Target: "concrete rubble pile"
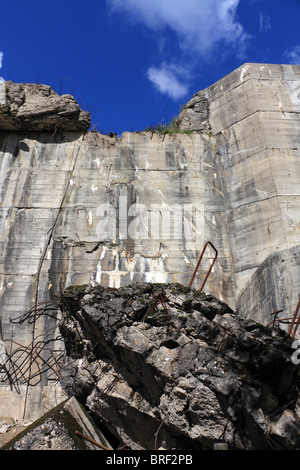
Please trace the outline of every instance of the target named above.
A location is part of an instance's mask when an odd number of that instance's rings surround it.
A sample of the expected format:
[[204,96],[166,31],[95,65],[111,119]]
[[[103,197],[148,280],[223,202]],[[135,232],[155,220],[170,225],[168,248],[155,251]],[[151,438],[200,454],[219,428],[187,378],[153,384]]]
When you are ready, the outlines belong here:
[[124,445],[133,450],[146,449],[211,449],[219,441],[227,443],[229,449],[300,449],[299,367],[291,361],[293,339],[282,330],[275,327],[266,327],[254,321],[240,318],[229,307],[212,296],[177,284],[157,284],[139,283],[118,289],[86,286],[69,287],[62,296],[63,319],[60,328],[66,344],[66,362],[62,372],[61,383],[67,394],[73,396],[102,420],[109,431]]
[[74,398],[70,398],[45,414],[39,419],[32,423],[27,425],[23,431],[16,433],[18,434],[3,445],[0,450],[24,450],[28,451],[37,450],[52,450],[56,451],[61,450],[113,450],[106,438],[95,424],[82,405]]

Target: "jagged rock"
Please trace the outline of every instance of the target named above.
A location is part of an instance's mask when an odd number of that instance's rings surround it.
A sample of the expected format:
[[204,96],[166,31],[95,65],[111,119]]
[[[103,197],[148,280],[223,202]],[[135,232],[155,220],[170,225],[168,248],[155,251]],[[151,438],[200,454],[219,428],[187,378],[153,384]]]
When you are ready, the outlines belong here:
[[200,91],[194,95],[194,97],[186,103],[178,117],[176,119],[176,123],[180,130],[184,131],[188,130],[199,131],[210,131],[211,129],[209,122],[209,102],[206,91]]
[[69,395],[75,397],[103,420],[110,431],[132,449],[211,449],[217,442],[226,442],[230,449],[300,449],[300,426],[297,382],[300,368],[291,361],[293,339],[281,329],[268,327],[239,317],[229,307],[212,296],[177,284],[155,284],[137,283],[119,289],[87,286],[75,286],[67,289],[60,300],[63,318],[60,328],[66,344],[66,363],[61,376],[61,384]]
[[5,91],[1,95],[0,118],[0,130],[17,131],[23,130],[30,131],[43,131],[47,132],[66,131],[85,131],[89,128],[91,119],[89,113],[81,110],[78,104],[72,96],[68,94],[59,96],[50,86],[39,84],[26,83],[21,84],[8,81],[1,84],[2,90],[5,86]]

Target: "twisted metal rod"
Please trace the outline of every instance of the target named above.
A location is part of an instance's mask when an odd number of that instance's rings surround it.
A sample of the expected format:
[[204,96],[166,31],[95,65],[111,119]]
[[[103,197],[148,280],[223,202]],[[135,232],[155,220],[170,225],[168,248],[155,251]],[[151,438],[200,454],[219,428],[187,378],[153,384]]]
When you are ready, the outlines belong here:
[[[55,349],[50,345],[63,339],[60,335],[54,335],[55,327],[49,329],[46,333],[36,336],[30,344],[26,346],[9,338],[5,340],[17,346],[9,353],[5,346],[5,355],[2,359],[2,363],[0,363],[0,382],[8,381],[11,387],[14,388],[20,395],[20,384],[26,384],[27,386],[35,386],[39,384],[44,373],[50,370],[52,376],[54,373],[58,381],[62,366],[61,361],[63,357],[63,353],[61,349]],[[58,302],[46,301],[34,306],[18,317],[11,319],[11,323],[16,324],[21,324],[26,321],[30,324],[35,324],[36,320],[42,316],[42,315],[57,319],[57,306]]]
[[217,250],[212,243],[213,242],[207,241],[204,246],[202,250],[201,254],[198,261],[191,279],[189,285],[190,288],[192,284],[201,262],[205,251],[208,245],[210,245],[215,252],[215,255],[208,271],[202,284],[200,288],[200,291],[202,291],[212,269],[213,265],[214,265],[218,255],[218,251]]

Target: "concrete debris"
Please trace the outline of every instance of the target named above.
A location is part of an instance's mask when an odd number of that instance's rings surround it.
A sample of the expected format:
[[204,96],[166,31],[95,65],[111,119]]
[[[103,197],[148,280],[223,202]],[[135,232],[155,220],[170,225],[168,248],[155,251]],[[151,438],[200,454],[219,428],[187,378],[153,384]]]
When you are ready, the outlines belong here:
[[29,83],[20,84],[8,81],[1,85],[5,88],[5,96],[2,89],[0,112],[0,130],[13,131],[21,131],[19,130],[52,132],[63,131],[85,131],[89,128],[91,119],[89,113],[81,110],[78,104],[72,96],[68,94],[59,96],[51,87],[47,85]]
[[[63,318],[60,328],[66,344],[66,362],[61,374],[61,384],[68,395],[73,396],[102,420],[109,431],[131,450],[152,449],[213,449],[216,444],[224,442],[229,449],[300,449],[299,378],[299,367],[292,362],[292,338],[280,328],[266,327],[252,320],[239,317],[226,304],[207,294],[178,284],[159,284],[137,283],[119,289],[87,286],[75,286],[67,289],[61,298]],[[156,302],[159,297],[165,302]]]
[[[65,401],[47,413],[38,420],[28,426],[21,432],[11,440],[4,445],[0,450],[100,450],[102,445],[108,449],[113,449],[90,417],[87,414],[83,407],[73,398]],[[85,439],[83,440],[81,435],[85,435]]]
[[182,110],[176,120],[176,123],[180,129],[180,130],[185,131],[189,130],[198,131],[210,131],[211,127],[209,121],[209,102],[207,93],[204,89],[204,91],[200,91],[194,95],[194,97],[184,105]]

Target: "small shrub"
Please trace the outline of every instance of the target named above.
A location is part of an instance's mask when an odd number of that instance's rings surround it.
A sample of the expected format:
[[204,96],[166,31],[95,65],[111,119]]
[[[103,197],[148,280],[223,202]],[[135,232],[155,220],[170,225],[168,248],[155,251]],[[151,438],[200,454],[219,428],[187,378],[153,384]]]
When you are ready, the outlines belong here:
[[164,124],[160,123],[155,126],[150,126],[145,129],[145,131],[156,133],[162,135],[168,134],[171,135],[182,133],[185,134],[190,134],[194,131],[192,130],[181,130],[178,126],[175,119],[173,118],[171,122],[167,124]]

